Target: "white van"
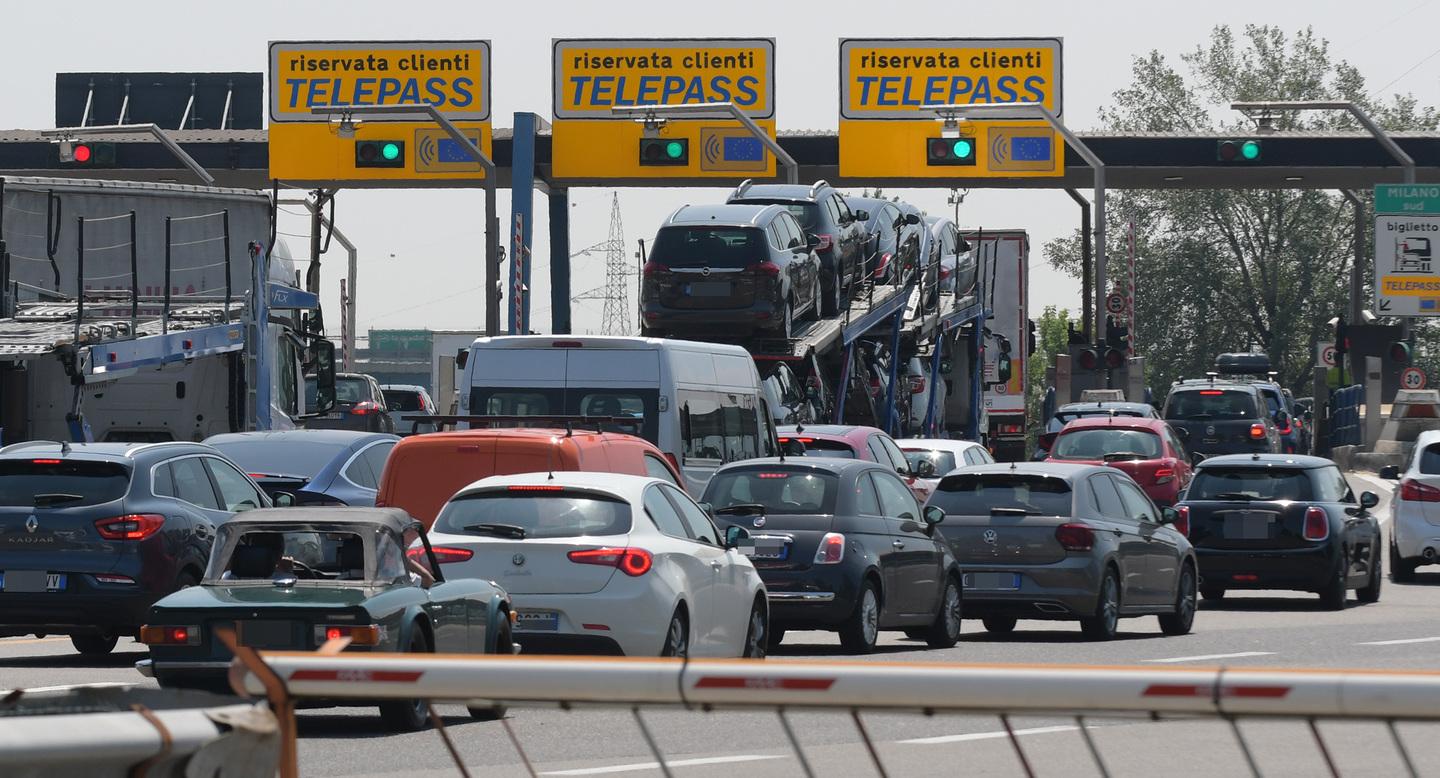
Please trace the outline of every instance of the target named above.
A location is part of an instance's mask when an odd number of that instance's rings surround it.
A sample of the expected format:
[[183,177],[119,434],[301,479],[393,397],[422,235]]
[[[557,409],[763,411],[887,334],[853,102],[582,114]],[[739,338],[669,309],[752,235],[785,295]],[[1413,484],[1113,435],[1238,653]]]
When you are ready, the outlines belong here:
[[640,435],[658,446],[684,474],[690,494],[700,495],[716,469],[728,462],[778,454],[772,418],[751,355],[739,346],[654,338],[558,335],[532,335],[477,338],[467,354],[460,400],[462,414],[510,416],[631,416],[641,421],[638,425],[617,425],[610,429]]

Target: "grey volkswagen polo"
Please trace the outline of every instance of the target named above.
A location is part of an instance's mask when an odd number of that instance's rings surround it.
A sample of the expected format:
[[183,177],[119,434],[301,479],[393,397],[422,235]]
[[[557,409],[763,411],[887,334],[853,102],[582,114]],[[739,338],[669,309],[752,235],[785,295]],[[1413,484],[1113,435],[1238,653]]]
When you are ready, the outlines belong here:
[[1178,515],[1171,509],[1159,510],[1126,474],[1110,467],[1046,463],[1002,464],[972,467],[943,478],[927,504],[940,507],[947,517],[941,530],[962,568],[967,615],[980,617],[988,632],[1011,633],[1019,619],[1078,620],[1086,637],[1103,640],[1116,636],[1119,618],[1156,615],[1165,635],[1188,634],[1195,616],[1198,581],[1195,554],[1185,536],[1171,525]]

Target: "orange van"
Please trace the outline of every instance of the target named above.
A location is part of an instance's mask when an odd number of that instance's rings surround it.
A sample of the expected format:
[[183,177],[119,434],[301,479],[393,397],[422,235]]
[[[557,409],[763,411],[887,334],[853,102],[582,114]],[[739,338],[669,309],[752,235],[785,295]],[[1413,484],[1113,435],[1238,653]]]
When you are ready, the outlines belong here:
[[668,480],[684,490],[684,480],[659,448],[642,438],[623,433],[531,428],[507,428],[503,429],[478,429],[422,434],[406,437],[394,446],[386,462],[376,497],[376,506],[401,508],[430,528],[446,501],[462,488],[485,477],[552,470],[606,472],[657,477]]

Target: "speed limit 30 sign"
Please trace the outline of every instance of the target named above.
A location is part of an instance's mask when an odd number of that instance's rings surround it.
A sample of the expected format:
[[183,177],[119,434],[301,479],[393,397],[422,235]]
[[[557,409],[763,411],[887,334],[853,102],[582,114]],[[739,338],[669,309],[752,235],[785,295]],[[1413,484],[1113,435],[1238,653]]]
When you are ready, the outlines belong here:
[[1406,368],[1401,372],[1400,379],[1401,388],[1408,390],[1417,390],[1424,389],[1427,383],[1427,378],[1423,370],[1418,367],[1411,366]]

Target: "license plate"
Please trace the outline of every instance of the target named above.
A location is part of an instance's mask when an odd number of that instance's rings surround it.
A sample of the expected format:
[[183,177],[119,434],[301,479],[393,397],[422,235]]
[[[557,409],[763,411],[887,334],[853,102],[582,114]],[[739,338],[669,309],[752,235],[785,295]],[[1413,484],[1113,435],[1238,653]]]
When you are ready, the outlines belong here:
[[286,648],[295,646],[294,623],[289,621],[258,620],[238,622],[238,641],[245,646],[257,648]]
[[731,286],[729,282],[695,282],[687,285],[687,294],[696,297],[719,297],[730,295]]
[[1226,538],[1251,540],[1266,539],[1270,536],[1271,516],[1265,514],[1247,513],[1230,513],[1225,516],[1224,525],[1224,534]]
[[979,572],[975,573],[965,573],[962,577],[962,584],[964,588],[974,590],[999,591],[1012,591],[1020,589],[1021,575],[1017,573],[995,572]]
[[558,631],[559,623],[559,613],[554,611],[518,611],[515,627],[516,631]]
[[754,544],[754,550],[750,557],[757,559],[784,560],[788,557],[789,541],[785,538],[759,536],[753,538]]
[[1214,437],[1209,437],[1205,438],[1202,438],[1202,443],[1207,444],[1215,444],[1219,443],[1219,439]]
[[6,592],[29,593],[35,593],[51,591],[62,591],[66,588],[67,578],[66,574],[37,571],[13,570],[0,574],[0,589]]

